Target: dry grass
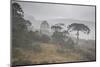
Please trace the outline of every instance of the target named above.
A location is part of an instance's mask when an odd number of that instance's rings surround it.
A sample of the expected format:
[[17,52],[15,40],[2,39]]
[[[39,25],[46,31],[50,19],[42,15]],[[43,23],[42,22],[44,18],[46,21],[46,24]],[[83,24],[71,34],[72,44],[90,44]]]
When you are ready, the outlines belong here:
[[[21,59],[17,61],[22,61],[21,64],[24,64],[24,61],[25,61],[25,63],[30,64],[31,61],[31,64],[42,64],[42,63],[61,63],[61,62],[73,62],[73,61],[80,61],[83,57],[80,54],[73,52],[73,50],[70,49],[65,49],[65,50],[62,48],[62,50],[64,50],[64,53],[60,53],[56,50],[61,49],[61,47],[59,45],[55,45],[55,44],[42,43],[40,45],[41,48],[42,48],[42,51],[41,52],[34,52],[32,50],[23,50],[21,49],[22,54],[21,54],[22,56],[19,55],[17,58],[18,59],[21,57]],[[26,61],[30,61],[30,62],[26,62]],[[19,57],[19,58],[18,57]]]

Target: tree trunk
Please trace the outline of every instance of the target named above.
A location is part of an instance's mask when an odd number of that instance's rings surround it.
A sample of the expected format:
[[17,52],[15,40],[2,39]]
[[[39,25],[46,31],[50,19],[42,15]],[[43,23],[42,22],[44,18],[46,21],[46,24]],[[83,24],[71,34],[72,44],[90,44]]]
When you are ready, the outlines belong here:
[[77,35],[77,40],[76,44],[78,45],[79,41],[79,31],[77,31],[76,37]]

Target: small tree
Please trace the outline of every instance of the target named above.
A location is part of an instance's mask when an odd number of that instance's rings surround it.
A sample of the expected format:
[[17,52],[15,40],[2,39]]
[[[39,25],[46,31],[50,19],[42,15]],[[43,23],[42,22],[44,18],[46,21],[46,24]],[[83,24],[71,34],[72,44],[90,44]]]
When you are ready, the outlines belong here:
[[86,33],[84,34],[89,34],[90,33],[90,29],[88,28],[89,27],[83,24],[75,23],[73,23],[67,27],[69,32],[76,31],[77,41],[76,43],[78,44],[79,38],[79,33],[80,31]]

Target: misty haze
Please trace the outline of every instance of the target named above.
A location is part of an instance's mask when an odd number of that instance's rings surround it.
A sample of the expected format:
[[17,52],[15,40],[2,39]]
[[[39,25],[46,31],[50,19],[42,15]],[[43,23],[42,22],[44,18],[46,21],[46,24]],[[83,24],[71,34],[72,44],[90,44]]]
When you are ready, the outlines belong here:
[[95,11],[95,6],[88,6],[70,5],[52,4],[48,3],[30,2],[12,1],[12,61],[13,65],[21,65],[32,64],[36,64],[55,63],[69,62],[86,61],[94,61],[96,60],[95,51]]

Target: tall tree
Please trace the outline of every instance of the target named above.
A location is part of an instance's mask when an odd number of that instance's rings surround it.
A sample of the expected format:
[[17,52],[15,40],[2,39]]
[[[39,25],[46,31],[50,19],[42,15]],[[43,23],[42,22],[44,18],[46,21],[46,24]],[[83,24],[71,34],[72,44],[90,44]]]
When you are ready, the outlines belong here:
[[16,30],[20,31],[21,30],[26,29],[26,22],[24,18],[23,19],[24,13],[21,7],[18,3],[12,3],[12,28],[14,32],[14,30],[18,31]]
[[21,7],[18,3],[13,3],[12,6],[12,12],[13,16],[17,17],[21,16],[22,18],[24,15],[24,13]]
[[79,38],[79,33],[80,31],[86,33],[84,34],[89,34],[90,33],[90,29],[88,28],[89,27],[83,24],[75,23],[73,23],[67,27],[69,32],[76,31],[77,41],[76,43],[78,44]]
[[[32,25],[31,24],[30,21],[24,19],[24,12],[21,7],[20,4],[14,2],[13,4],[12,2],[12,39],[13,41],[12,42],[13,46],[18,46],[16,47],[23,46],[21,47],[28,45],[27,44],[28,42],[29,44],[29,40],[28,37],[29,39],[28,26]],[[26,45],[25,45],[25,44],[26,44]]]

